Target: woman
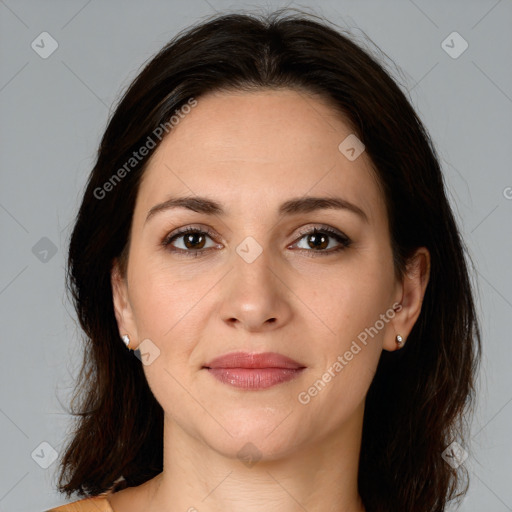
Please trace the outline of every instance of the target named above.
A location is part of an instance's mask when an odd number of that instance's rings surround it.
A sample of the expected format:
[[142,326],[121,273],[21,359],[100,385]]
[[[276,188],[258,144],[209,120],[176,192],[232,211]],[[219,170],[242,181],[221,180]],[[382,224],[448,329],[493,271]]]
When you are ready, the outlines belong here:
[[468,479],[462,456],[480,351],[480,336],[463,244],[446,196],[438,159],[428,134],[404,95],[379,63],[339,31],[315,17],[279,11],[265,18],[243,15],[222,15],[181,33],[146,65],[122,98],[104,134],[70,241],[68,279],[78,317],[86,335],[84,366],[77,388],[79,422],[61,463],[60,492],[86,497],[54,511],[145,511],[336,510],[347,512],[442,512],[448,502],[465,494],[460,482]]

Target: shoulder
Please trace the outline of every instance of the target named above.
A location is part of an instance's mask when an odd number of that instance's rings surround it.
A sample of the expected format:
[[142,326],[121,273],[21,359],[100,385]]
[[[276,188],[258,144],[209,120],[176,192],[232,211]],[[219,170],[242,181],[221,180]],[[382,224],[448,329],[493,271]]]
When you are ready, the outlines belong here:
[[109,502],[105,496],[97,496],[95,497],[85,498],[80,500],[45,511],[46,512],[114,512],[109,503]]

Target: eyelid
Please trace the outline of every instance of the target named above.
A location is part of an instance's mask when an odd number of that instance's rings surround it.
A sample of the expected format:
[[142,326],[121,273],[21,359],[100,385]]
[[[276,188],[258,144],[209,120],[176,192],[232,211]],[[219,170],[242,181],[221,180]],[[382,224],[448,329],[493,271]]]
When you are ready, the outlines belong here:
[[187,225],[187,226],[175,229],[165,236],[161,243],[165,246],[169,244],[172,239],[181,235],[184,235],[190,232],[199,232],[203,233],[207,235],[214,240],[215,240],[218,235],[210,228],[206,226],[198,225]]
[[297,234],[301,237],[315,232],[326,232],[331,235],[335,235],[347,242],[347,244],[352,242],[349,237],[342,232],[337,229],[328,225],[318,224],[317,225],[309,226],[304,228],[300,228]]

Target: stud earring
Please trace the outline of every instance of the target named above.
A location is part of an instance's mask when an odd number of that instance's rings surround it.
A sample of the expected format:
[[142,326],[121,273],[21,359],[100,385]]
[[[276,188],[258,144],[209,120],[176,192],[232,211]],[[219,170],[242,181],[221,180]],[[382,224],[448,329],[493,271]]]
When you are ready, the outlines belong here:
[[401,335],[397,335],[396,338],[396,342],[399,349],[403,347],[404,343],[404,341]]
[[128,335],[122,335],[121,338],[124,343],[125,343],[126,347],[130,348],[129,347],[130,340]]

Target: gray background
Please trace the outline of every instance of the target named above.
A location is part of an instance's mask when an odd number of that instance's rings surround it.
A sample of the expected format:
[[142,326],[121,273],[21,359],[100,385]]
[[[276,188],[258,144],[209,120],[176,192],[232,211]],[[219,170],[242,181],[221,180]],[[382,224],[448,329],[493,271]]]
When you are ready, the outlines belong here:
[[[281,2],[236,4],[221,0],[153,1],[46,1],[0,0],[0,217],[1,233],[0,300],[2,357],[0,363],[0,426],[1,432],[0,511],[39,511],[66,502],[55,491],[57,461],[44,470],[37,462],[48,460],[51,450],[43,441],[61,453],[70,419],[60,404],[67,404],[81,356],[78,329],[64,291],[65,254],[74,214],[113,101],[136,75],[139,67],[179,30],[216,11],[284,6]],[[328,0],[287,4],[307,8],[351,29],[356,40],[364,41],[361,29],[400,66],[405,76],[400,79],[430,132],[441,157],[449,194],[471,255],[479,269],[475,276],[483,336],[484,353],[478,404],[466,465],[471,471],[471,489],[460,510],[467,512],[512,512],[512,383],[509,335],[512,313],[512,276],[509,270],[512,250],[512,122],[512,0],[489,0],[456,2],[416,0],[372,1]],[[440,43],[456,30],[470,45],[457,59],[447,54]],[[30,45],[45,30],[59,43],[56,51],[44,60]],[[453,41],[453,52],[462,48],[459,41]]]

